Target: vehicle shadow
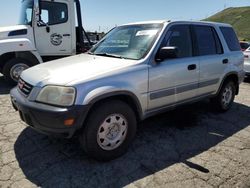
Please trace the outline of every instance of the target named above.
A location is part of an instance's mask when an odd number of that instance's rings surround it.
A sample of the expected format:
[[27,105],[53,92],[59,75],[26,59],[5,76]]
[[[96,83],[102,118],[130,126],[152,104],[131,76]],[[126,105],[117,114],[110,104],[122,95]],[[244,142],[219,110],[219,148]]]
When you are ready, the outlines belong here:
[[0,95],[5,94],[9,94],[10,90],[14,87],[13,85],[9,85],[4,79],[4,78],[0,73]]
[[53,139],[35,132],[27,127],[20,135],[16,141],[14,148],[18,163],[28,180],[39,186],[46,187],[122,187],[167,168],[176,163],[182,162],[187,166],[203,173],[209,173],[211,169],[207,169],[200,164],[195,164],[187,160],[206,151],[234,134],[250,125],[250,108],[242,104],[235,103],[229,112],[221,114],[213,113],[207,100],[193,105],[185,107],[150,118],[140,123],[136,138],[129,150],[126,154],[118,159],[104,163],[98,162],[87,157],[81,150],[76,138],[70,140],[58,139]]

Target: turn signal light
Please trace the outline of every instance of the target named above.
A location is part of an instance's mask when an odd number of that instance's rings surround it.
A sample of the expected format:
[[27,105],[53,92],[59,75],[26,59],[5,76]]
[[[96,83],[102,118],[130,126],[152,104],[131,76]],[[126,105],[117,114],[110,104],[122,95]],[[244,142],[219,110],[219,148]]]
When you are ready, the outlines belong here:
[[64,125],[67,126],[72,126],[73,125],[75,120],[72,118],[70,119],[68,119],[64,121]]

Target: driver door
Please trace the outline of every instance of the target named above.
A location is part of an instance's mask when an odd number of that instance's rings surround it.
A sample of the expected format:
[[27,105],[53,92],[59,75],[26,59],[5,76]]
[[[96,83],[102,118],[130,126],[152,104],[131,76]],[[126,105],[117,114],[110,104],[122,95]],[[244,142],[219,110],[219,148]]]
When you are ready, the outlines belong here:
[[56,1],[40,1],[40,17],[39,21],[36,21],[34,27],[34,32],[36,47],[38,51],[41,56],[63,56],[72,55],[74,50],[72,43],[72,28],[74,23],[71,23],[69,1],[54,2]]

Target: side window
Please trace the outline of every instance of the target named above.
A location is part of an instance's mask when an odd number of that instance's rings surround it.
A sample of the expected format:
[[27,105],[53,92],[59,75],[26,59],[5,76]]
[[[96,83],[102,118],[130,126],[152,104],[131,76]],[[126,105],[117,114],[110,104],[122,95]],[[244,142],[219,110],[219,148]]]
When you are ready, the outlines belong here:
[[50,2],[41,1],[41,5],[40,3],[41,9],[41,16],[40,21],[38,24],[38,26],[43,26],[47,24],[50,25],[52,25],[64,23],[68,21],[68,11],[67,4],[62,3]]
[[238,39],[233,29],[234,28],[228,27],[220,27],[220,29],[225,39],[229,49],[232,51],[240,51],[241,49]]
[[49,17],[48,14],[48,10],[42,9],[41,12],[41,20],[46,24],[49,22],[48,17]]
[[31,24],[32,20],[32,9],[28,8],[27,10],[26,8],[26,21],[25,19],[26,23]]
[[190,29],[189,25],[175,25],[177,26],[172,26],[167,33],[163,44],[162,46],[174,46],[178,48],[179,55],[178,56],[179,58],[190,57],[192,56],[192,41],[191,36]]
[[219,54],[223,53],[223,50],[220,41],[216,32],[213,27],[207,26],[194,26],[194,28],[196,36],[198,48],[198,51],[199,55],[210,55]]

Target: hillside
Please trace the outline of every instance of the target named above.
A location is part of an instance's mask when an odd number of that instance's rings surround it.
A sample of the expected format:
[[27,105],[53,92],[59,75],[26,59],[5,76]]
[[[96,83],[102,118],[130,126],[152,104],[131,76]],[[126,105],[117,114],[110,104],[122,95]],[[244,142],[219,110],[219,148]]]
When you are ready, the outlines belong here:
[[240,40],[245,39],[249,41],[250,41],[250,6],[246,7],[242,7],[232,8],[228,8],[204,20],[208,21],[221,22],[222,22],[231,24],[234,28]]

